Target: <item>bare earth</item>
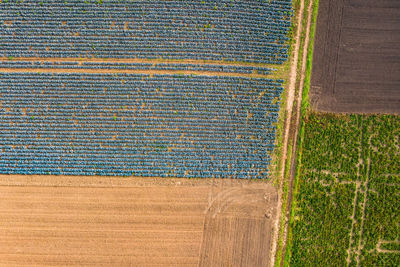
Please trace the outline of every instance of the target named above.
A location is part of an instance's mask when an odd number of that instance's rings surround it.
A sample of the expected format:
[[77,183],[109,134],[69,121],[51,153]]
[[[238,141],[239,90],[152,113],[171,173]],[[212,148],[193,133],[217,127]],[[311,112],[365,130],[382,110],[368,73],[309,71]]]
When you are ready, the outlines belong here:
[[[158,64],[162,63],[177,64],[202,64],[223,65],[227,65],[240,66],[244,65],[265,66],[267,67],[270,66],[274,68],[279,68],[279,66],[275,64],[271,64],[248,62],[236,62],[232,61],[212,60],[205,60],[183,59],[180,60],[176,59],[164,59],[160,58],[156,59],[136,58],[58,58],[27,57],[16,57],[11,59],[14,61],[47,62],[88,62],[111,63],[147,63]],[[10,59],[6,57],[0,57],[0,61],[9,61]]]
[[265,266],[270,259],[268,253],[271,246],[271,233],[276,214],[277,193],[274,187],[263,182],[250,181],[201,179],[125,178],[94,177],[44,176],[18,176],[0,175],[0,266],[30,265],[63,265],[156,266]]
[[356,113],[383,113],[400,114],[400,1],[348,0],[328,0],[320,2],[317,23],[311,80],[310,98],[313,108],[320,111]]
[[181,75],[191,75],[214,76],[235,77],[258,78],[270,78],[272,75],[266,75],[253,73],[249,74],[240,73],[203,71],[197,71],[175,70],[143,70],[121,69],[91,69],[53,68],[1,68],[0,64],[0,73],[86,73],[90,74],[97,73],[95,74],[108,73],[113,73],[136,74],[159,75],[167,75],[165,74],[174,75],[174,74]]

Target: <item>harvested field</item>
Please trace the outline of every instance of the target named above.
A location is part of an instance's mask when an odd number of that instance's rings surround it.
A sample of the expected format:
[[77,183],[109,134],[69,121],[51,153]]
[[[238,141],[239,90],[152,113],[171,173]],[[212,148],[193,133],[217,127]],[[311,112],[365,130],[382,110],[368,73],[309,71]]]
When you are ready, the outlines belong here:
[[91,265],[130,266],[134,265],[193,266],[223,266],[265,266],[269,260],[270,240],[276,209],[277,193],[273,187],[264,183],[240,180],[128,178],[35,176],[10,176],[2,175],[0,185],[0,265],[12,266],[17,265]]
[[310,97],[312,106],[319,111],[368,113],[381,112],[399,114],[400,110],[400,2],[395,0],[382,1],[364,0],[329,0],[320,2],[317,24],[313,62]]

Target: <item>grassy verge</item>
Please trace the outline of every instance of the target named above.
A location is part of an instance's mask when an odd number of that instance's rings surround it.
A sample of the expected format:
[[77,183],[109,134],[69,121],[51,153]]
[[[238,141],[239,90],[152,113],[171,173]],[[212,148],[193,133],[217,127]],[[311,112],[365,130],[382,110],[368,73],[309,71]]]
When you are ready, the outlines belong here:
[[309,105],[309,99],[308,95],[309,95],[310,84],[312,65],[313,52],[314,44],[314,39],[316,27],[316,21],[317,17],[319,0],[314,0],[313,5],[312,11],[311,24],[309,40],[309,45],[307,55],[306,71],[303,90],[301,106],[301,115],[303,119],[307,112]]
[[[290,165],[292,157],[292,153],[288,153],[287,158],[285,165],[285,171],[283,184],[282,191],[282,204],[279,221],[279,228],[277,249],[275,262],[275,266],[280,266],[283,253],[283,239],[285,227],[286,217],[286,212],[288,203],[289,183],[290,169]],[[288,146],[288,150],[292,151],[292,146],[290,143]]]

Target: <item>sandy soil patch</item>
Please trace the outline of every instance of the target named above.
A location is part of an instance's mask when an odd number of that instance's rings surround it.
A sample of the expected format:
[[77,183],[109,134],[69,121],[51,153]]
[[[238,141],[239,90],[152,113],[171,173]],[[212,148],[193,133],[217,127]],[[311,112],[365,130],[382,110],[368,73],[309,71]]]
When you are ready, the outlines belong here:
[[36,176],[0,175],[0,265],[86,265],[129,266],[133,265],[192,266],[217,266],[221,264],[227,266],[263,266],[269,261],[270,241],[273,222],[276,217],[277,192],[271,185],[259,181],[195,179],[132,178],[48,176]]

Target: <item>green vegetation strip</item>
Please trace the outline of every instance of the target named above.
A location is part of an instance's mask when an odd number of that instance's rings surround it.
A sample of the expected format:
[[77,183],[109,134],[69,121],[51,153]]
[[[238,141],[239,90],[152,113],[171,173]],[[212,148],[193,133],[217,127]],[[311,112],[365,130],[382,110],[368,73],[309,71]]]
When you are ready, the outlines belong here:
[[311,21],[309,37],[309,43],[307,55],[306,70],[303,90],[302,94],[301,113],[303,118],[307,113],[308,108],[309,104],[308,97],[310,87],[310,83],[312,66],[313,51],[314,45],[314,39],[316,27],[316,24],[318,9],[319,0],[314,0],[313,3]]

